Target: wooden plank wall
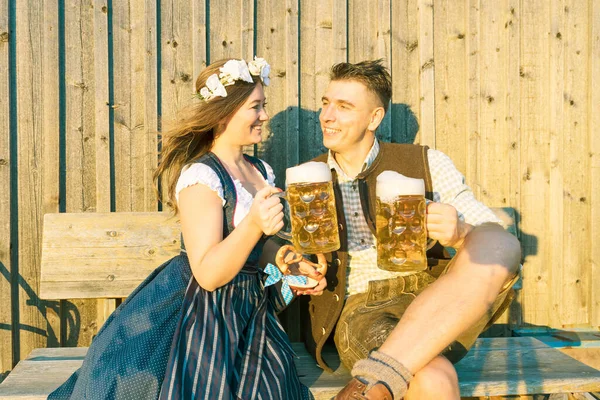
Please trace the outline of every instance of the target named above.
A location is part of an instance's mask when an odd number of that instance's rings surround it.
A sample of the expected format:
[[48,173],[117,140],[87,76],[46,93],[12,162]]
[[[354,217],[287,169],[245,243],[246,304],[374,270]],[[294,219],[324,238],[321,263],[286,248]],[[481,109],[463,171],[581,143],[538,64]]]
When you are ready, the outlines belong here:
[[[328,68],[335,62],[382,58],[392,73],[394,90],[391,108],[378,135],[385,140],[422,143],[446,152],[465,175],[476,196],[491,206],[516,208],[525,260],[523,290],[511,309],[510,322],[517,326],[597,329],[600,324],[600,296],[592,284],[600,279],[599,251],[595,243],[600,237],[600,13],[600,0],[527,1],[503,0],[494,3],[478,0],[220,0],[59,0],[0,0],[0,375],[36,346],[87,345],[115,303],[110,301],[78,301],[48,302],[38,299],[40,242],[44,212],[158,210],[151,176],[157,161],[160,134],[191,100],[196,75],[210,62],[221,58],[263,56],[272,64],[272,83],[266,90],[271,123],[262,143],[246,150],[271,162],[282,186],[285,167],[311,158],[323,151],[319,125],[320,98],[328,84]],[[293,340],[300,338],[296,305],[283,318]]]
[[10,117],[9,54],[9,0],[0,0],[0,306],[0,363],[0,382],[4,377],[6,372],[12,369],[12,326],[11,285],[11,267],[10,250],[11,234],[10,207],[11,199],[10,172],[11,168],[10,147],[10,136],[9,121]]

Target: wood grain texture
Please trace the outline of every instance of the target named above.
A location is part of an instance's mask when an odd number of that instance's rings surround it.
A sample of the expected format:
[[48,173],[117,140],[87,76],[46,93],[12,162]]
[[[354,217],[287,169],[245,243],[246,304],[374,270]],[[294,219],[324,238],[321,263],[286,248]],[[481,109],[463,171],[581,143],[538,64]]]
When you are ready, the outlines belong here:
[[57,154],[52,154],[49,160],[47,151],[57,148],[44,149],[45,141],[56,137],[57,127],[52,125],[46,126],[44,116],[59,109],[58,98],[51,93],[46,97],[45,92],[47,79],[56,79],[56,75],[48,76],[49,72],[45,69],[44,62],[48,57],[57,57],[57,42],[54,46],[44,47],[52,42],[45,34],[45,27],[50,24],[57,28],[57,11],[45,16],[46,4],[37,0],[16,3],[16,65],[17,131],[16,139],[18,156],[16,166],[18,173],[17,183],[18,203],[18,226],[14,228],[18,229],[18,246],[12,249],[18,253],[18,272],[13,270],[13,284],[18,285],[19,325],[17,332],[19,344],[17,359],[25,356],[34,348],[46,345],[49,323],[47,319],[45,306],[38,297],[42,220],[46,199],[57,199],[58,183],[46,178],[46,173],[56,177],[57,161]]
[[[150,3],[146,5],[146,0],[130,0],[115,3],[113,23],[114,51],[114,90],[115,168],[116,211],[149,211],[156,210],[157,206],[152,178],[152,171],[157,162],[157,149],[156,124],[157,120],[156,97],[156,59],[148,56],[148,51],[152,52],[155,47],[151,40],[151,33],[156,21],[149,20],[145,12],[146,6],[153,7]],[[188,74],[187,80],[192,80]]]
[[[547,74],[550,69],[549,57],[540,57],[538,49],[550,46],[551,35],[543,33],[549,28],[550,12],[549,3],[544,1],[522,2],[521,26],[521,111],[521,142],[520,146],[521,190],[520,228],[523,233],[521,241],[526,266],[523,271],[523,286],[521,304],[525,321],[538,325],[548,324],[552,313],[550,307],[554,303],[552,285],[551,271],[556,258],[550,255],[553,249],[561,248],[560,243],[549,238],[554,233],[541,234],[548,229],[547,219],[561,212],[549,205],[552,197],[549,192],[550,187],[548,179],[550,173],[548,144],[551,139],[550,130],[550,88]],[[547,110],[545,115],[539,110]]]
[[[493,339],[479,339],[472,350],[457,366],[461,396],[484,396],[544,393],[561,393],[594,391],[600,388],[600,372],[532,338],[497,338]],[[64,348],[62,349],[37,349],[14,370],[13,374],[0,386],[0,399],[21,399],[38,400],[45,399],[48,393],[61,384],[81,363],[87,348]],[[339,366],[333,374],[325,372],[317,367],[314,360],[301,343],[293,343],[293,347],[298,356],[295,361],[301,381],[309,387],[316,399],[331,399],[350,379],[349,373],[343,366]],[[340,365],[332,347],[325,351],[325,357],[333,365]]]
[[321,99],[325,92],[329,83],[329,73],[331,66],[337,63],[347,61],[347,2],[343,0],[330,0],[326,1],[309,0],[300,2],[300,52],[301,56],[300,75],[300,102],[299,129],[300,133],[299,162],[305,162],[326,151],[323,144],[319,118],[321,107]]
[[[596,238],[600,237],[600,134],[600,113],[592,112],[589,130],[590,134],[590,155],[591,173],[590,177],[591,187],[591,223],[590,238]],[[591,19],[591,55],[590,110],[600,110],[600,2],[595,1],[591,3],[590,17]],[[590,322],[592,326],[600,326],[600,291],[596,290],[590,290]],[[591,282],[600,282],[600,249],[596,246],[592,246],[591,251]]]
[[[210,57],[211,62],[222,59],[231,58],[251,60],[255,54],[254,43],[254,28],[255,0],[223,0],[218,2],[212,2],[209,7],[210,23],[209,31]],[[254,155],[254,145],[244,146],[243,152],[247,154]],[[283,14],[279,13],[273,22],[283,19]],[[272,20],[265,20],[261,27],[269,25]],[[284,3],[278,2],[279,6]],[[229,21],[233,23],[226,23]]]
[[[108,82],[96,82],[95,66],[94,59],[97,54],[95,41],[99,35],[95,32],[96,18],[96,8],[92,1],[81,1],[73,0],[65,3],[65,42],[65,133],[66,177],[65,208],[67,212],[94,212],[97,208],[97,193],[108,193],[100,198],[110,207],[110,176],[109,159],[103,159],[109,152],[103,153],[103,149],[108,150],[108,113],[105,120],[99,120],[100,130],[96,131],[96,118],[98,110],[97,106],[96,87]],[[77,310],[81,318],[79,326],[84,327],[80,331],[79,340],[83,343],[90,343],[97,327],[97,300],[77,301]],[[101,171],[107,179],[102,181],[107,186],[98,188],[98,163],[107,167]],[[66,305],[62,303],[60,318],[66,318],[68,313]],[[61,331],[62,345],[69,333]],[[102,134],[106,139],[104,144],[95,137]],[[56,307],[49,307],[48,310],[51,315]],[[98,29],[106,35],[107,29]],[[100,146],[99,161],[96,153]],[[99,46],[107,44],[101,40]],[[48,210],[45,212],[56,212],[59,210]],[[102,66],[107,69],[107,62]],[[101,92],[108,88],[100,88]],[[104,109],[109,107],[104,103]]]
[[[202,22],[206,20],[205,9],[201,7],[204,1],[197,2],[190,0],[183,1],[173,0],[161,0],[161,35],[160,39],[161,53],[160,75],[161,83],[161,119],[160,123],[162,133],[167,132],[172,124],[176,122],[178,112],[193,103],[195,74],[205,67],[201,64],[206,62],[206,54],[202,55],[202,51],[206,49],[206,36],[202,37],[197,29],[206,29]],[[166,188],[163,184],[163,199],[166,199],[165,192]],[[163,209],[168,209],[164,204]]]
[[[110,139],[110,124],[109,111],[111,107],[109,94],[108,23],[108,9],[107,0],[94,0],[93,7],[93,49],[94,83],[93,90],[95,94],[94,103],[94,125],[95,185],[96,189],[95,198],[95,211],[100,212],[109,212],[111,208],[111,178]],[[108,313],[112,313],[115,308],[114,300],[95,300],[96,308],[95,328],[99,328],[105,321]],[[87,344],[90,342],[82,341],[81,344]]]
[[100,213],[46,214],[45,221],[40,297],[47,299],[82,298],[106,298],[125,297],[152,271],[162,263],[178,253],[180,246],[180,229],[177,220],[166,213]]
[[419,144],[427,145],[435,149],[436,141],[436,137],[435,120],[436,116],[435,101],[435,71],[434,48],[434,32],[433,25],[434,23],[433,0],[418,0],[419,32],[419,46],[418,50],[420,70],[419,78],[420,86],[420,125]]
[[10,203],[11,197],[10,165],[11,161],[10,150],[10,134],[9,125],[10,111],[9,60],[9,4],[9,0],[0,0],[0,304],[4,305],[0,309],[0,381],[2,381],[4,374],[12,368],[12,331],[11,274],[10,246],[11,238]]
[[464,173],[467,181],[476,197],[479,198],[479,186],[475,184],[479,181],[480,145],[480,110],[481,106],[480,95],[481,86],[480,81],[480,70],[481,66],[480,47],[481,36],[480,27],[480,11],[481,4],[480,0],[468,0],[468,33],[467,37],[468,71],[468,84],[467,88],[468,94],[468,121],[467,128],[468,136],[466,160],[466,169]]
[[238,58],[251,59],[254,52],[254,45],[253,41],[254,31],[254,1],[248,0],[223,0],[218,2],[212,2],[209,7],[210,13],[210,58],[211,62],[226,58]]
[[468,102],[468,93],[466,85],[468,75],[467,38],[467,21],[464,16],[468,13],[468,3],[443,0],[436,0],[434,4],[434,35],[435,39],[434,56],[436,64],[435,77],[436,123],[436,148],[451,157],[458,170],[466,173],[466,161],[468,133],[466,129],[468,117],[468,109],[464,107]]
[[[385,66],[389,69],[392,61],[391,34],[391,0],[349,0],[348,5],[348,59],[350,63],[355,63],[367,60],[371,60],[382,59]],[[386,113],[385,117],[377,130],[377,136],[385,141],[389,141],[391,137],[391,113]]]
[[391,40],[392,56],[390,69],[392,76],[392,92],[391,123],[392,129],[390,141],[400,143],[419,143],[418,137],[421,118],[420,95],[421,89],[418,77],[420,73],[419,31],[415,28],[419,26],[419,20],[417,0],[408,0],[406,1],[392,1],[391,22],[392,31]]
[[563,162],[556,167],[562,169],[563,183],[564,236],[562,242],[564,247],[563,260],[561,264],[561,274],[555,277],[561,282],[561,289],[558,294],[560,323],[566,327],[581,324],[589,324],[589,292],[592,287],[590,271],[590,246],[580,246],[590,240],[590,174],[572,173],[576,171],[590,171],[589,143],[590,139],[589,118],[592,114],[589,108],[590,82],[589,78],[590,42],[589,33],[590,29],[589,8],[590,2],[567,1],[564,4],[564,29],[562,33],[562,42],[565,62],[563,102],[562,150],[564,157]]
[[286,166],[299,164],[299,116],[298,103],[299,99],[298,84],[299,67],[298,62],[298,10],[295,2],[263,0],[257,3],[257,19],[268,22],[258,26],[256,55],[265,58],[271,66],[270,83],[264,90],[268,105],[267,112],[271,118],[263,132],[262,142],[257,145],[257,156],[263,159],[268,159],[275,172],[279,187],[284,187]]

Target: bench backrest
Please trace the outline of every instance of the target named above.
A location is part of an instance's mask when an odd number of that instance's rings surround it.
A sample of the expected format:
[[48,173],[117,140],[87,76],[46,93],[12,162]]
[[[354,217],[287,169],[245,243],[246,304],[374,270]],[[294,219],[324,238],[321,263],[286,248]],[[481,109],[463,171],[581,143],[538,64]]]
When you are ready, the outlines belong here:
[[[179,253],[180,245],[180,226],[177,218],[166,212],[117,212],[115,213],[72,213],[46,214],[44,218],[41,269],[40,297],[44,299],[107,298],[127,297],[143,280],[148,274],[165,261]],[[493,210],[505,223],[510,231],[516,235],[513,208],[498,208]]]
[[180,227],[177,218],[166,212],[118,212],[116,213],[72,213],[46,214],[44,218],[41,269],[40,297],[44,299],[108,298],[127,297],[151,271],[164,262],[180,252]]

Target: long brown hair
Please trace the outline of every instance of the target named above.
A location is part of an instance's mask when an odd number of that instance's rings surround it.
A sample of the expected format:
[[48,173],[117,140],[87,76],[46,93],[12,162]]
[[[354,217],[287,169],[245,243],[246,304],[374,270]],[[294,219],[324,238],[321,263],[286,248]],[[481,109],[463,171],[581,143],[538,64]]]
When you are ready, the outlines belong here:
[[[157,188],[159,179],[163,186],[167,188],[168,204],[176,214],[178,209],[175,199],[175,191],[178,178],[184,166],[210,151],[215,139],[215,134],[226,125],[230,118],[244,103],[253,91],[259,81],[258,77],[252,76],[254,83],[238,80],[232,85],[226,87],[227,97],[215,97],[207,101],[200,100],[183,110],[172,128],[163,134],[161,151],[158,167],[154,173],[154,181]],[[215,62],[206,67],[199,75],[196,80],[195,89],[197,93],[206,85],[206,80],[213,74],[219,74],[219,69],[230,59],[223,59]]]

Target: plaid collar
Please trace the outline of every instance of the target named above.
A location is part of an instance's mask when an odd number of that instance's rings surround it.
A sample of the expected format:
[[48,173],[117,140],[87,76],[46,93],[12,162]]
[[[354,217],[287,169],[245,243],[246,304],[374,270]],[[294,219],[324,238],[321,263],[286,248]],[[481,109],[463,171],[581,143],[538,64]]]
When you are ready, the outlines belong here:
[[[339,181],[351,181],[355,179],[348,176],[339,165],[335,159],[334,153],[329,149],[327,162],[330,169],[335,169],[337,173]],[[361,171],[362,172],[368,169],[376,158],[380,150],[380,146],[376,138],[371,148],[364,161]]]

